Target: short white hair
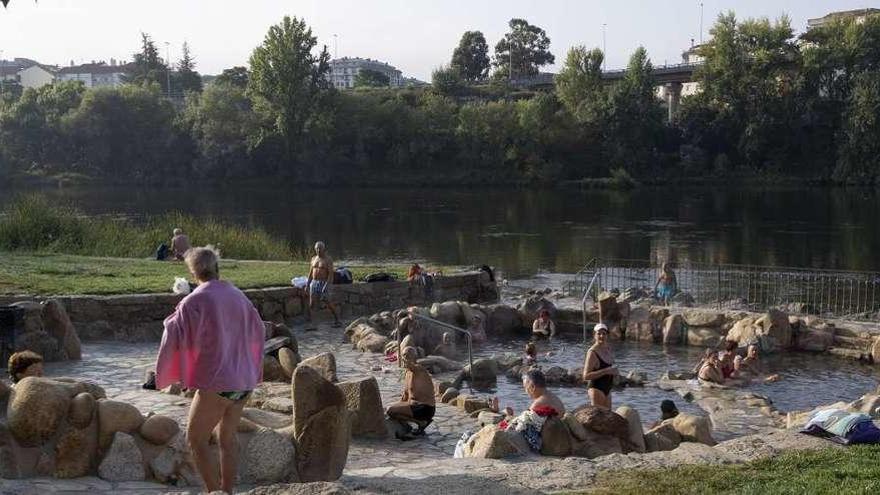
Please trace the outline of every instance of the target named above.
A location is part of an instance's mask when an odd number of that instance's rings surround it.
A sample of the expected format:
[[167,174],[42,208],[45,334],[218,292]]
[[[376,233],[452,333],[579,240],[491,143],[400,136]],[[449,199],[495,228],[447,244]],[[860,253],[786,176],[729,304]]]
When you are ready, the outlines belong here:
[[174,228],[173,231],[173,235],[179,235],[183,233],[183,230],[179,228]]
[[326,248],[325,244],[323,241],[319,241],[317,242],[316,242],[314,247],[316,251],[317,250],[325,250]]
[[203,281],[212,280],[218,278],[219,274],[219,254],[213,246],[209,246],[192,248],[185,253],[185,261],[189,269],[198,280]]

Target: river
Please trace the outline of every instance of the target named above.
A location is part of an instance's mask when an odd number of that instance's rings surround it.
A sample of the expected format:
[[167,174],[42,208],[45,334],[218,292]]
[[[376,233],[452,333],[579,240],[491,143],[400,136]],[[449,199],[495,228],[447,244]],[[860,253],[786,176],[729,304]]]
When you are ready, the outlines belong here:
[[[42,193],[94,215],[121,215],[137,219],[175,209],[202,216],[212,216],[247,225],[261,226],[301,247],[321,238],[337,259],[410,261],[457,265],[490,264],[502,268],[507,277],[526,276],[541,272],[574,272],[592,257],[714,262],[868,270],[880,270],[880,228],[880,196],[873,190],[820,188],[658,187],[627,191],[517,190],[490,187],[465,189],[443,188],[392,189],[350,188],[305,190],[300,187],[279,185],[273,187],[198,189],[107,187],[41,189]],[[12,196],[9,191],[0,191],[0,206]]]

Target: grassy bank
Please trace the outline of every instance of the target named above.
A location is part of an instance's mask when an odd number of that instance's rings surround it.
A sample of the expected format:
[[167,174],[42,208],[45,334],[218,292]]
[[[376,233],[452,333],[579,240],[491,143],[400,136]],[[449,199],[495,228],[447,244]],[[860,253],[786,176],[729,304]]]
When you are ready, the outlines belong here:
[[0,251],[35,253],[54,253],[117,258],[149,258],[161,242],[169,243],[173,228],[182,228],[189,236],[193,245],[215,245],[225,258],[283,261],[305,258],[305,253],[295,249],[259,228],[247,228],[214,219],[202,219],[179,213],[170,213],[136,223],[128,220],[105,217],[87,217],[75,209],[52,204],[41,196],[24,196],[8,205],[0,214]]
[[[25,254],[4,252],[0,257],[0,295],[46,295],[156,293],[170,292],[175,277],[189,277],[185,264],[178,262],[163,262],[147,259],[135,259],[46,254]],[[220,267],[221,277],[234,283],[241,288],[252,288],[290,285],[291,277],[307,275],[308,262],[240,261],[223,259]],[[400,265],[366,265],[362,266],[349,266],[357,281],[367,274],[383,271],[395,274],[400,278],[405,277],[407,267]]]
[[869,494],[880,493],[880,446],[855,446],[844,449],[833,449],[788,453],[775,458],[756,461],[741,465],[709,466],[683,466],[675,469],[657,470],[633,470],[603,473],[598,476],[596,485],[581,493],[608,495],[616,495],[654,493],[661,494],[793,494]]

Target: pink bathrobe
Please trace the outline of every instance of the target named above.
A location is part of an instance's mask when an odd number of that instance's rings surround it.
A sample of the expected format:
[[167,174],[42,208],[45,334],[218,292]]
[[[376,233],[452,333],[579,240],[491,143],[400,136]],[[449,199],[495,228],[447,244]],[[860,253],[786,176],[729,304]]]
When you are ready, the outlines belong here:
[[253,390],[262,379],[262,361],[265,330],[262,320],[253,305],[240,290],[225,281],[214,280],[202,284],[180,302],[174,312],[164,320],[164,332],[157,359],[156,386],[161,389],[174,383],[181,383],[184,388],[219,392],[246,391]]

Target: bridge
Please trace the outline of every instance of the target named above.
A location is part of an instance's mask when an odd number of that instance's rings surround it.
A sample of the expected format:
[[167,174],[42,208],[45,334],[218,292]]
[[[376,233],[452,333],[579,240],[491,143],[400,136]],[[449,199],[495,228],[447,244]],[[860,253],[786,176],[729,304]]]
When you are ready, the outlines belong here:
[[[693,82],[695,73],[702,63],[682,63],[654,67],[652,74],[658,87],[663,85],[668,114],[668,119],[671,123],[678,112],[683,84]],[[537,90],[551,90],[554,86],[555,73],[540,73],[532,76],[518,77],[511,80],[510,84],[518,89]],[[609,83],[613,83],[623,79],[626,74],[626,69],[603,71],[602,78]]]

